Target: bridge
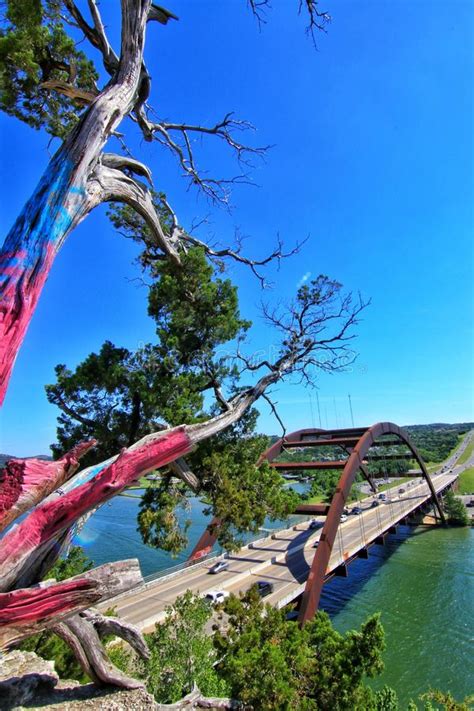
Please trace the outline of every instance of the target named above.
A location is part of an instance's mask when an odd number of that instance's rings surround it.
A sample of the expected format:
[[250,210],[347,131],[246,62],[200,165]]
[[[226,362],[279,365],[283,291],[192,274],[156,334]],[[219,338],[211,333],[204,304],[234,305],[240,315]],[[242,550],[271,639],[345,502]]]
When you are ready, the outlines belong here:
[[[112,601],[118,615],[143,630],[148,630],[165,617],[165,608],[187,590],[202,594],[214,589],[237,593],[247,590],[259,579],[273,583],[273,591],[264,601],[280,608],[298,599],[299,620],[302,625],[316,613],[323,585],[335,575],[347,575],[350,562],[357,558],[368,558],[371,545],[383,544],[385,537],[396,530],[397,525],[411,521],[418,513],[433,509],[440,522],[445,520],[439,497],[455,482],[461,468],[455,466],[454,462],[466,445],[467,440],[440,471],[430,476],[422,459],[405,431],[391,423],[380,423],[371,427],[340,430],[305,429],[289,434],[272,445],[259,459],[284,472],[299,470],[342,470],[331,504],[307,504],[299,506],[296,511],[312,518],[284,530],[273,533],[242,548],[235,554],[226,554],[229,568],[216,575],[209,575],[209,570],[217,559],[207,557],[217,537],[219,521],[214,520],[212,530],[206,529],[192,552],[188,566],[152,581]],[[383,469],[384,461],[394,458],[417,461],[420,470],[397,475],[397,480],[407,476],[407,483],[386,488],[384,501],[378,495],[377,479],[370,475],[369,462],[379,462],[379,472]],[[359,471],[368,482],[372,493],[360,502],[361,513],[341,521],[353,483]],[[296,450],[303,453],[305,460],[294,462],[287,454]],[[316,456],[306,456],[315,451]]]

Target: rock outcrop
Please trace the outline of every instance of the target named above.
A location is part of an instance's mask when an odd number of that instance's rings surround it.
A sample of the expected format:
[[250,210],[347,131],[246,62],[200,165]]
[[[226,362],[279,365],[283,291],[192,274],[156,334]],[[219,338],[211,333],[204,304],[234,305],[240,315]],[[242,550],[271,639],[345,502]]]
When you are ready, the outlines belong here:
[[43,659],[34,653],[15,650],[0,658],[0,711],[21,711],[28,709],[43,709],[47,707],[61,711],[79,711],[83,709],[90,709],[98,711],[156,711],[158,706],[152,696],[143,689],[127,690],[110,688],[101,688],[93,684],[80,685],[77,681],[60,680],[54,668],[54,663]]

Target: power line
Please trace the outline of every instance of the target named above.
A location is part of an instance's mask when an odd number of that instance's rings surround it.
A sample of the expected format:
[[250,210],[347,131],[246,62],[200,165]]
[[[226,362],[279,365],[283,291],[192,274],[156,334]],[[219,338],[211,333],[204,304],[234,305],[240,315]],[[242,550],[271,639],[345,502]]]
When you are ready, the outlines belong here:
[[349,405],[351,418],[352,426],[353,428],[354,426],[354,419],[352,405],[351,399],[351,395],[349,393],[348,395]]
[[315,423],[313,406],[312,397],[310,391],[309,393],[308,392],[309,396],[310,409],[311,417],[312,427],[315,428]]
[[318,410],[319,426],[321,430],[322,428],[321,414],[320,407],[319,396],[318,391],[316,391],[317,405]]

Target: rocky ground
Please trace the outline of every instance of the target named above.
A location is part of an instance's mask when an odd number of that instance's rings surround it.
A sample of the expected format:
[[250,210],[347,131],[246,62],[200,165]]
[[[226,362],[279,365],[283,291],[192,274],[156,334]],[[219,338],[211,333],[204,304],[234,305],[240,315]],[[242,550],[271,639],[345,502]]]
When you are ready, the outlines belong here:
[[53,662],[43,660],[32,652],[14,651],[0,658],[0,711],[18,711],[49,708],[64,711],[78,711],[82,709],[94,709],[102,711],[156,711],[158,706],[151,695],[141,689],[131,691],[107,689],[100,689],[92,684],[80,685],[77,681],[59,680]]

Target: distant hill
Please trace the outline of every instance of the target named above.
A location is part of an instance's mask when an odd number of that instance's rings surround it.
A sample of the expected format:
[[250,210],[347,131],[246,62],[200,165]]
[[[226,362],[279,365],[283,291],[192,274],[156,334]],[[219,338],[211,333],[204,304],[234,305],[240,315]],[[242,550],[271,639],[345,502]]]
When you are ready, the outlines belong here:
[[420,425],[408,425],[404,426],[405,429],[410,430],[434,430],[455,431],[461,434],[470,430],[474,428],[474,422],[468,422],[466,423],[435,423]]
[[[14,458],[18,458],[14,456],[16,455],[6,454],[0,453],[0,468],[3,467],[8,460]],[[48,460],[52,461],[52,457],[48,455],[34,455],[31,457],[27,457],[30,458],[34,458],[44,460]]]

